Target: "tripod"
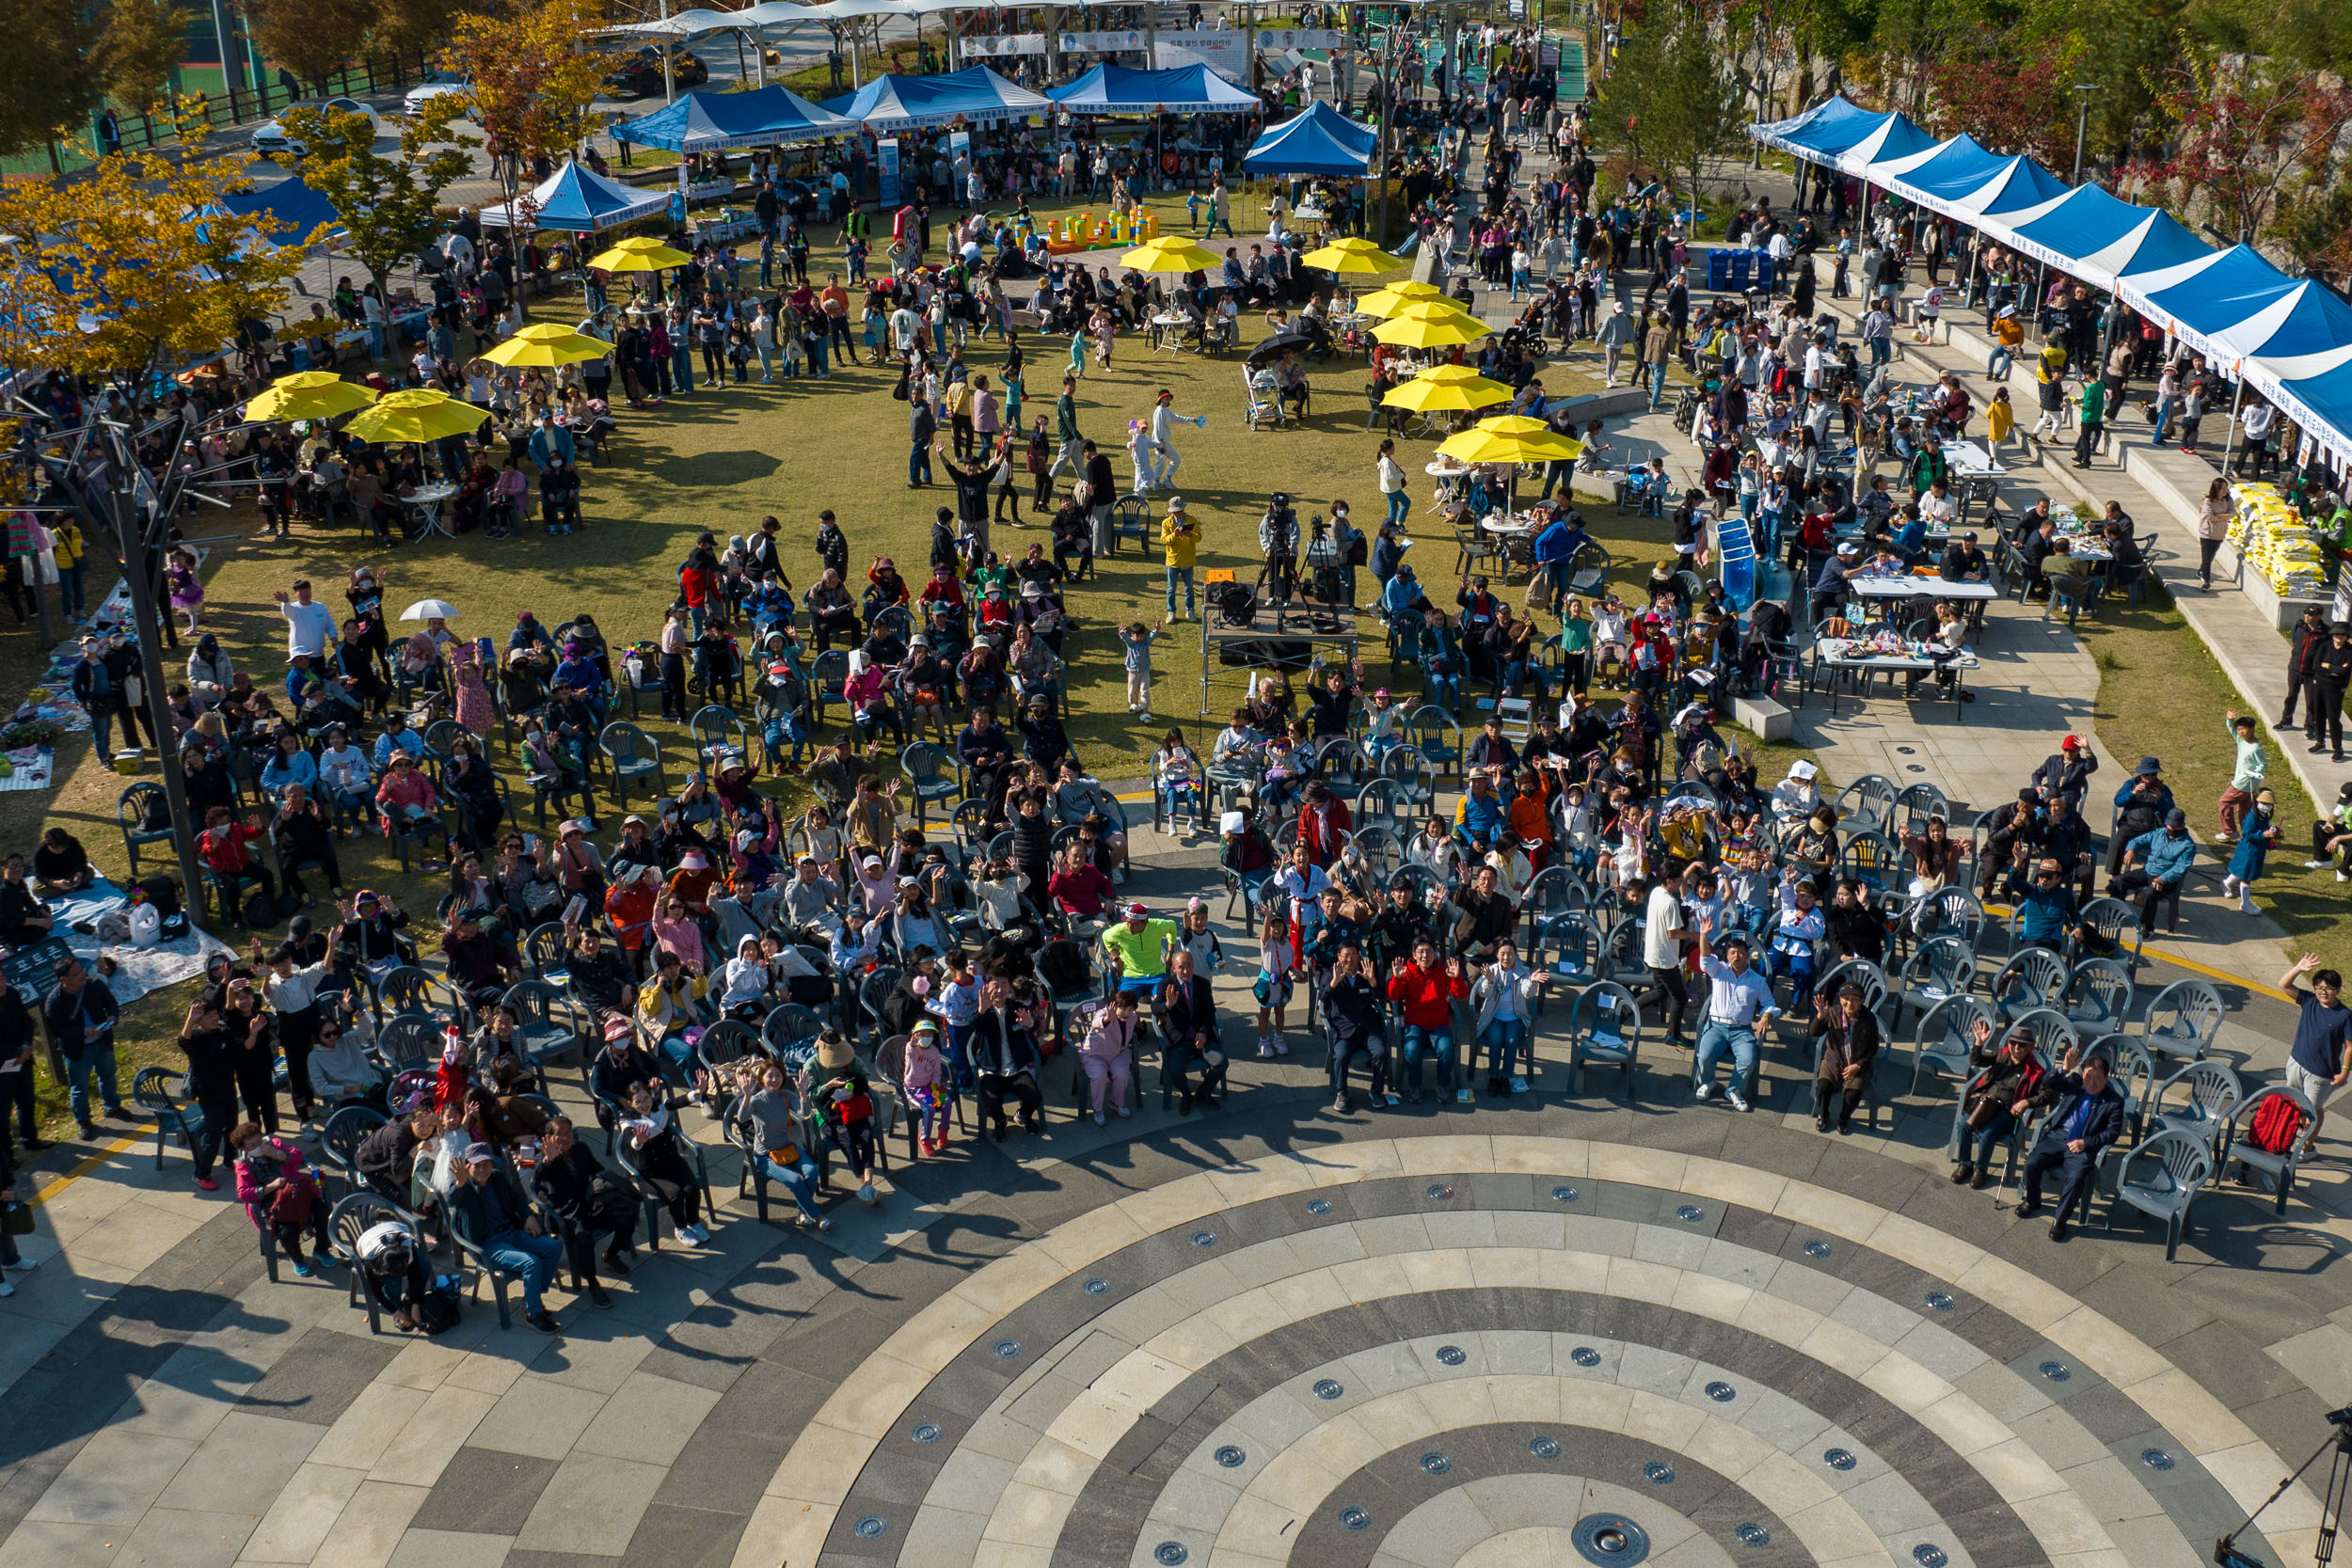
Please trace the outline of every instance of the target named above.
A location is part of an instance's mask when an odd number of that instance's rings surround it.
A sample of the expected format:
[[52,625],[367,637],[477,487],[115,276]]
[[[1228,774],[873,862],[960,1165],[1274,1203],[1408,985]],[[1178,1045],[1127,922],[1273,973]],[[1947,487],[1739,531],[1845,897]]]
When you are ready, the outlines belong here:
[[2212,1560],[2220,1568],[2267,1568],[2259,1559],[2235,1548],[2236,1537],[2251,1527],[2254,1519],[2332,1449],[2333,1455],[2328,1481],[2320,1497],[2321,1513],[2313,1554],[2313,1568],[2328,1568],[2352,1486],[2352,1405],[2328,1414],[2333,1432],[2306,1461],[2252,1511],[2238,1528],[2217,1542]]

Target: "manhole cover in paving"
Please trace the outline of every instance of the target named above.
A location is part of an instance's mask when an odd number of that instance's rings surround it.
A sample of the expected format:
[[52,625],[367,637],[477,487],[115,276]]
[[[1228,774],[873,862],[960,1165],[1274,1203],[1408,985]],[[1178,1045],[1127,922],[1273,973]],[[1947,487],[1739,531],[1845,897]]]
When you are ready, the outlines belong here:
[[1214,1457],[1216,1464],[1222,1467],[1232,1468],[1241,1466],[1247,1460],[1247,1451],[1238,1446],[1225,1445],[1216,1449]]
[[1017,1358],[1022,1353],[1022,1346],[1018,1340],[1008,1338],[994,1343],[993,1353],[998,1358],[1009,1360]]
[[1915,1546],[1912,1556],[1921,1568],[1946,1568],[1948,1561],[1947,1554],[1940,1547],[1931,1544],[1923,1543]]
[[1327,1402],[1336,1400],[1343,1396],[1345,1390],[1343,1384],[1335,1380],[1324,1379],[1313,1384],[1313,1391],[1317,1397]]
[[1331,1203],[1327,1199],[1318,1198],[1310,1201],[1307,1206],[1309,1213],[1318,1216],[1327,1215],[1331,1211]]
[[1100,1296],[1108,1292],[1111,1283],[1105,1278],[1097,1276],[1089,1278],[1083,1283],[1082,1290],[1090,1296]]
[[1372,1521],[1370,1513],[1361,1508],[1350,1506],[1340,1510],[1337,1516],[1339,1524],[1349,1530],[1359,1531],[1367,1528]]
[[1648,1558],[1650,1540],[1640,1525],[1616,1514],[1595,1514],[1579,1521],[1572,1532],[1572,1540],[1581,1557],[1598,1568],[1632,1568]]
[[1530,1440],[1529,1450],[1532,1455],[1539,1459],[1548,1460],[1556,1459],[1561,1454],[1561,1445],[1557,1439],[1549,1435],[1539,1435]]
[[1191,1239],[1193,1244],[1201,1248],[1210,1248],[1217,1244],[1217,1235],[1213,1231],[1204,1229],[1193,1233]]
[[1940,1312],[1949,1312],[1955,1310],[1957,1304],[1955,1298],[1947,1292],[1937,1291],[1927,1294],[1926,1303],[1933,1309]]
[[1841,1448],[1835,1448],[1825,1451],[1823,1458],[1825,1463],[1833,1469],[1843,1472],[1852,1470],[1857,1463],[1855,1457],[1851,1452]]
[[1170,1568],[1174,1568],[1188,1561],[1188,1549],[1179,1542],[1168,1541],[1161,1543],[1155,1549],[1153,1555],[1156,1561]]
[[2141,1456],[2143,1464],[2149,1467],[2160,1471],[2168,1471],[2175,1467],[2176,1460],[2169,1451],[2159,1448],[2152,1448],[2144,1450]]
[[1736,1398],[1736,1388],[1726,1382],[1715,1381],[1707,1385],[1705,1391],[1708,1398],[1717,1402],[1729,1402]]
[[1419,1463],[1422,1468],[1430,1476],[1442,1476],[1451,1470],[1451,1458],[1442,1452],[1433,1451],[1421,1456]]
[[1744,1544],[1760,1547],[1769,1544],[1772,1538],[1769,1529],[1759,1524],[1747,1522],[1736,1527],[1735,1536]]
[[860,1518],[854,1528],[855,1535],[865,1539],[877,1539],[886,1532],[888,1526],[885,1518],[870,1515]]
[[2063,1362],[2052,1360],[2042,1363],[2039,1368],[2041,1374],[2046,1379],[2054,1383],[2064,1383],[2071,1379],[2071,1369]]
[[1438,1348],[1436,1353],[1436,1358],[1442,1364],[1449,1366],[1460,1366],[1466,1359],[1466,1353],[1461,1347],[1454,1345],[1445,1345]]
[[1427,1196],[1434,1201],[1446,1201],[1451,1199],[1454,1195],[1454,1190],[1450,1185],[1439,1183],[1430,1185],[1427,1189]]
[[1696,1205],[1684,1204],[1677,1209],[1677,1217],[1686,1223],[1697,1223],[1705,1218],[1704,1211]]
[[1554,1200],[1565,1203],[1570,1203],[1578,1201],[1580,1195],[1579,1189],[1572,1185],[1562,1185],[1553,1187],[1550,1195]]
[[1643,1474],[1645,1480],[1656,1485],[1666,1485],[1675,1482],[1677,1472],[1672,1465],[1661,1461],[1652,1461],[1644,1465]]
[[916,1425],[909,1434],[914,1442],[926,1445],[935,1444],[942,1437],[942,1429],[934,1423],[926,1422]]
[[1832,1243],[1824,1240],[1816,1239],[1805,1243],[1803,1249],[1805,1256],[1817,1259],[1830,1257],[1834,1250]]
[[1589,1368],[1598,1365],[1602,1358],[1600,1353],[1595,1348],[1588,1346],[1579,1346],[1571,1351],[1571,1358],[1579,1367]]

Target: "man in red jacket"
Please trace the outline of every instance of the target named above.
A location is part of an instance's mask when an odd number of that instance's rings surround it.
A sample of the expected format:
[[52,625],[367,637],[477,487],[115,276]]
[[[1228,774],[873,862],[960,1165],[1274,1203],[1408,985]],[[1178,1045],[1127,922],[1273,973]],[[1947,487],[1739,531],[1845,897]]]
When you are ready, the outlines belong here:
[[692,637],[700,638],[707,618],[720,598],[720,566],[716,552],[716,534],[707,531],[701,534],[678,572],[682,598],[688,609]]
[[1465,1103],[1472,1098],[1467,1085],[1455,1089],[1455,1056],[1451,1007],[1454,1000],[1466,997],[1469,990],[1458,959],[1447,959],[1440,967],[1436,942],[1424,936],[1415,942],[1409,962],[1398,966],[1388,980],[1387,994],[1404,1022],[1401,1053],[1410,1101],[1418,1104],[1422,1101],[1421,1058],[1425,1053],[1436,1056],[1438,1092],[1456,1089],[1454,1099]]

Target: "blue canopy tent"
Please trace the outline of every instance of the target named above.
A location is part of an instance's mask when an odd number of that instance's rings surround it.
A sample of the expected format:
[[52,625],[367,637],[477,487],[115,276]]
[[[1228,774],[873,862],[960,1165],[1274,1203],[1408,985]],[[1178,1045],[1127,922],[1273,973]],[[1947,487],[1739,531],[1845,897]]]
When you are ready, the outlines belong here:
[[612,134],[618,140],[683,152],[761,147],[859,133],[859,122],[822,108],[777,85],[751,92],[691,92],[649,115],[613,127]]
[[1841,96],[1835,96],[1790,119],[1754,125],[1749,130],[1753,136],[1806,162],[1834,165],[1838,156],[1850,150],[1899,117],[1889,113],[1866,110]]
[[1883,125],[1835,159],[1835,166],[1844,173],[1880,179],[1906,170],[1932,156],[1944,144],[1907,118],[1896,112]]
[[2236,360],[2246,350],[2231,338],[2234,328],[2241,332],[2273,307],[2279,307],[2305,285],[2287,277],[2249,246],[2240,245],[2211,256],[2207,261],[2169,271],[2182,276],[2165,278],[2160,287],[2147,287],[2146,275],[2120,279],[2119,290],[2125,301],[2169,325],[2177,337],[2193,348],[2224,362]]
[[1931,156],[1910,164],[1899,171],[1890,169],[1882,177],[1875,165],[1871,178],[1899,195],[1927,209],[1950,216],[1966,198],[1978,195],[2007,173],[2009,161],[1992,152],[1963,133],[1942,144]]
[[2070,188],[2028,157],[2014,158],[2006,172],[1958,204],[1955,216],[1981,227],[2003,227],[2022,223],[2065,200],[2071,194]]
[[303,244],[320,224],[330,225],[330,239],[342,233],[342,218],[326,197],[295,177],[239,194],[223,197],[219,204],[230,213],[245,216],[266,214],[290,226],[290,243]]
[[[2352,464],[2352,358],[2337,358],[2330,368],[2281,377],[2275,368],[2253,362],[2246,366],[2246,379],[2342,463]],[[2352,343],[2335,352],[2352,357]]]
[[1367,174],[1378,134],[1346,118],[1319,99],[1308,110],[1261,135],[1244,157],[1241,167],[1246,175],[1320,175],[1360,178]]
[[1104,63],[1066,86],[1049,90],[1046,96],[1072,114],[1093,116],[1143,115],[1160,113],[1251,113],[1262,108],[1261,101],[1202,65],[1144,71]]
[[532,228],[593,233],[664,211],[670,198],[664,190],[638,190],[619,184],[570,161],[510,210],[505,202],[484,207],[479,220],[486,226],[515,229]]
[[[2209,249],[2166,214],[2126,203],[2096,184],[2077,187],[2052,205],[2029,216],[2011,220],[2003,242],[2019,251],[2107,290],[2145,246],[2150,253],[2144,271],[2203,256]],[[2188,248],[2171,248],[2176,233]]]
[[823,103],[822,108],[860,123],[868,132],[882,134],[962,122],[975,124],[994,122],[1049,112],[1054,106],[1049,99],[1011,83],[982,65],[953,73],[925,76],[895,74],[875,78],[851,95]]

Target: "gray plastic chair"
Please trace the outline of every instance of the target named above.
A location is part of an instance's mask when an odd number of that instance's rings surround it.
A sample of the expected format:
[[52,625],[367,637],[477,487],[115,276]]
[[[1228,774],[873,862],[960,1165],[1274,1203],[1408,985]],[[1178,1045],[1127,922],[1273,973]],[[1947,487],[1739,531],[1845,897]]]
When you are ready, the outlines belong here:
[[2206,980],[2191,978],[2177,982],[2162,990],[2149,1003],[2141,1022],[2142,1037],[2151,1053],[2160,1057],[2174,1056],[2202,1059],[2211,1049],[2227,1011],[2217,989]]
[[1850,832],[1883,832],[1893,817],[1893,809],[1899,793],[1899,785],[1883,775],[1867,774],[1850,783],[1836,799],[1835,806],[1840,830]]
[[1613,981],[1600,981],[1587,987],[1577,1001],[1570,1023],[1568,1060],[1568,1095],[1580,1095],[1583,1066],[1587,1065],[1620,1069],[1624,1071],[1629,1102],[1637,1101],[1638,1055],[1642,1034],[1640,1012],[1630,990]]
[[2117,952],[2111,956],[2134,973],[2148,961],[2140,956],[2144,934],[2137,908],[2114,897],[2102,896],[2091,900],[2080,911],[2082,922],[2117,945]]
[[[2274,1212],[2282,1215],[2299,1161],[2306,1132],[2316,1114],[2309,1099],[2294,1088],[2281,1085],[2268,1086],[2252,1094],[2230,1114],[2219,1164],[2225,1169],[2233,1163],[2247,1171],[2268,1176],[2276,1193]],[[2282,1099],[2294,1105],[2299,1118],[2286,1150],[2275,1152],[2255,1148],[2247,1138],[2257,1112],[2266,1101]]]
[[2057,1008],[2064,997],[2069,973],[2061,958],[2046,949],[2027,948],[2016,953],[1994,976],[1988,992],[1996,1011],[2003,1020],[2013,1021],[2027,1012]]
[[2088,958],[2074,966],[2067,980],[2060,1005],[2069,1017],[2085,1034],[2100,1035],[2123,1029],[2132,1008],[2134,990],[2127,964],[2118,958]]
[[2080,1035],[2070,1020],[2053,1007],[2038,1007],[2023,1012],[2004,1024],[1996,1019],[1996,1038],[2005,1037],[2010,1031],[2022,1027],[2030,1031],[2037,1048],[2056,1066],[2062,1063],[2066,1053],[2080,1043]]
[[1921,1015],[1951,998],[1965,995],[1972,990],[1977,972],[1976,956],[1967,942],[1955,935],[1938,935],[1923,940],[1902,967],[1895,984],[1898,1000],[1897,1019],[1904,1006]]
[[1879,965],[1866,958],[1854,958],[1837,962],[1820,975],[1814,987],[1814,996],[1834,1001],[1840,987],[1850,983],[1861,988],[1865,1008],[1878,1014],[1891,991],[1887,976]]
[[[2181,1132],[2197,1138],[2208,1146],[2217,1146],[2227,1131],[2232,1114],[2246,1098],[2238,1074],[2225,1064],[2208,1059],[2191,1062],[2155,1085],[2150,1096],[2147,1123],[2152,1139],[2166,1132]],[[2185,1090],[2185,1098],[2174,1103],[2173,1092],[2177,1086]]]
[[2191,1232],[2190,1212],[2195,1198],[2210,1180],[2216,1167],[2213,1152],[2206,1141],[2186,1132],[2166,1130],[2121,1155],[2115,1174],[2114,1200],[2107,1210],[2106,1228],[2111,1231],[2118,1208],[2127,1206],[2166,1223],[2168,1263],[2175,1260],[2182,1238]]
[[2137,1037],[2119,1032],[2099,1037],[2084,1049],[2083,1060],[2103,1059],[2109,1063],[2110,1080],[2123,1097],[2127,1122],[2135,1143],[2143,1136],[2151,1098],[2161,1076],[2153,1058]]
[[609,760],[616,806],[626,813],[630,785],[640,780],[649,780],[649,794],[659,796],[663,790],[663,765],[660,745],[653,736],[635,724],[617,721],[607,725],[599,736],[598,746]]
[[1974,1044],[1973,1026],[1979,1020],[1993,1026],[1995,1045],[2003,1035],[1991,1006],[1979,997],[1962,995],[1947,999],[1929,1007],[1918,1020],[1913,1037],[1914,1071],[1910,1093],[1917,1095],[1921,1078],[1930,1067],[1964,1084],[1971,1075],[1970,1055]]

